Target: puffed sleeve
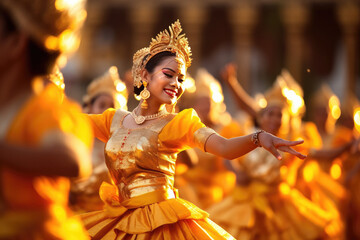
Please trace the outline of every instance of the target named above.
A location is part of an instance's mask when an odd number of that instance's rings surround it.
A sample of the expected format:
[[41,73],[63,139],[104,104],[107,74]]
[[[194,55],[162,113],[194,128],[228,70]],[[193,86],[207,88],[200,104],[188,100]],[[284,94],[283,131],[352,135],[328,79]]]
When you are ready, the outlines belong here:
[[185,109],[175,116],[162,130],[159,134],[159,150],[166,150],[175,152],[179,152],[187,149],[197,147],[204,151],[205,145],[207,140],[209,136],[216,133],[213,129],[206,127],[201,121],[194,109]]
[[104,142],[107,142],[110,136],[110,129],[113,117],[116,111],[115,109],[111,108],[100,114],[84,114],[88,117],[93,128],[94,133],[95,137]]

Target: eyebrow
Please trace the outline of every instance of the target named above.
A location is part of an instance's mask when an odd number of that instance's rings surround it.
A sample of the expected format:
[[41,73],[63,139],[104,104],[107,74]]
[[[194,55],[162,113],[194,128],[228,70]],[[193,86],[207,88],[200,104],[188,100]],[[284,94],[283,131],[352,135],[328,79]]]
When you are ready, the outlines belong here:
[[169,68],[162,68],[165,69],[172,71],[174,73],[176,73],[173,69]]
[[[177,72],[170,68],[166,68],[166,67],[161,70],[165,70],[164,69],[172,71],[174,73],[175,73]],[[180,73],[179,72],[179,76],[180,78],[184,78],[186,76],[184,75]]]

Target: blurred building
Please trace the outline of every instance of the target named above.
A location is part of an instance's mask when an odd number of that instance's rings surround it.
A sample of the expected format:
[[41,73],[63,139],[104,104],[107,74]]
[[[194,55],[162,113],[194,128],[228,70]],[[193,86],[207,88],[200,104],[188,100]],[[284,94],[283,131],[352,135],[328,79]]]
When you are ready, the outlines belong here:
[[[238,72],[239,81],[249,93],[263,92],[270,85],[285,66],[305,90],[305,101],[321,82],[327,82],[341,98],[349,92],[360,94],[359,57],[360,1],[334,0],[186,0],[101,0],[88,0],[88,17],[83,33],[83,39],[78,54],[71,59],[64,71],[65,79],[71,87],[67,87],[68,94],[74,98],[79,99],[89,81],[111,65],[117,65],[121,76],[132,64],[132,55],[136,50],[149,44],[150,38],[179,18],[188,37],[193,51],[193,65],[188,71],[193,74],[199,67],[205,67],[213,75],[218,78],[222,67],[230,61],[236,61],[239,67]],[[232,103],[231,95],[225,93],[225,100],[231,111]]]

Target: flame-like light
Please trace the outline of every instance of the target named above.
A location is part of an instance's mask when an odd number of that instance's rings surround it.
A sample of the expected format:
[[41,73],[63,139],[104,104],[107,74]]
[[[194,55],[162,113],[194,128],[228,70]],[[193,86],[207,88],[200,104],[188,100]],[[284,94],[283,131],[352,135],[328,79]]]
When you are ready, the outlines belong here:
[[121,109],[126,110],[127,110],[127,99],[121,94],[116,94],[116,100],[117,100],[119,104]]
[[359,133],[360,131],[360,107],[358,108],[356,108],[354,112],[354,119],[355,127]]
[[80,43],[80,39],[75,35],[73,31],[70,30],[66,30],[60,35],[59,40],[60,38],[59,44],[60,42],[60,49],[63,51],[70,51],[74,49],[78,48],[78,47]]
[[280,183],[278,188],[279,188],[280,193],[284,195],[289,195],[291,191],[291,189],[289,185],[283,182],[281,183]]
[[255,95],[255,101],[259,104],[257,105],[261,108],[265,108],[267,105],[267,101],[263,95],[259,93]]
[[224,100],[223,96],[221,92],[221,89],[219,85],[215,83],[211,83],[210,86],[210,90],[212,94],[212,100],[216,103],[220,103]]
[[116,89],[118,92],[122,92],[126,89],[126,85],[122,82],[119,81],[116,85]]
[[294,90],[290,90],[288,87],[284,87],[283,86],[282,91],[283,96],[285,96],[290,105],[290,109],[292,114],[294,115],[299,113],[300,109],[304,106],[304,101],[302,97],[297,94]]
[[332,177],[332,178],[336,180],[340,178],[342,173],[341,166],[337,163],[333,163],[330,170],[330,174]]
[[307,182],[311,182],[314,178],[318,172],[319,171],[319,167],[317,163],[315,162],[310,162],[304,167],[303,172],[303,176],[305,181]]

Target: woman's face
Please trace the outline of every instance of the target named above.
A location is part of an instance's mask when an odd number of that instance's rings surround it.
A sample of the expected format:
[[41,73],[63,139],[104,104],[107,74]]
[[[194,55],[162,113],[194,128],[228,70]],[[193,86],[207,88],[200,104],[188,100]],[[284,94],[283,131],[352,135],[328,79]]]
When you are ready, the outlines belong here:
[[259,121],[260,127],[264,130],[270,133],[275,135],[278,134],[280,128],[282,123],[282,108],[279,106],[270,106],[263,110],[264,111],[261,115]]
[[149,82],[147,87],[150,93],[150,97],[147,101],[153,101],[159,104],[172,104],[176,103],[177,99],[181,96],[184,90],[184,86],[183,83],[185,79],[186,69],[179,64],[173,56],[169,56],[164,58],[154,69],[153,73],[146,74],[146,80]]
[[90,109],[89,113],[94,114],[101,114],[106,110],[109,108],[114,108],[114,98],[107,94],[102,94],[98,96],[97,96],[95,100],[91,106]]

